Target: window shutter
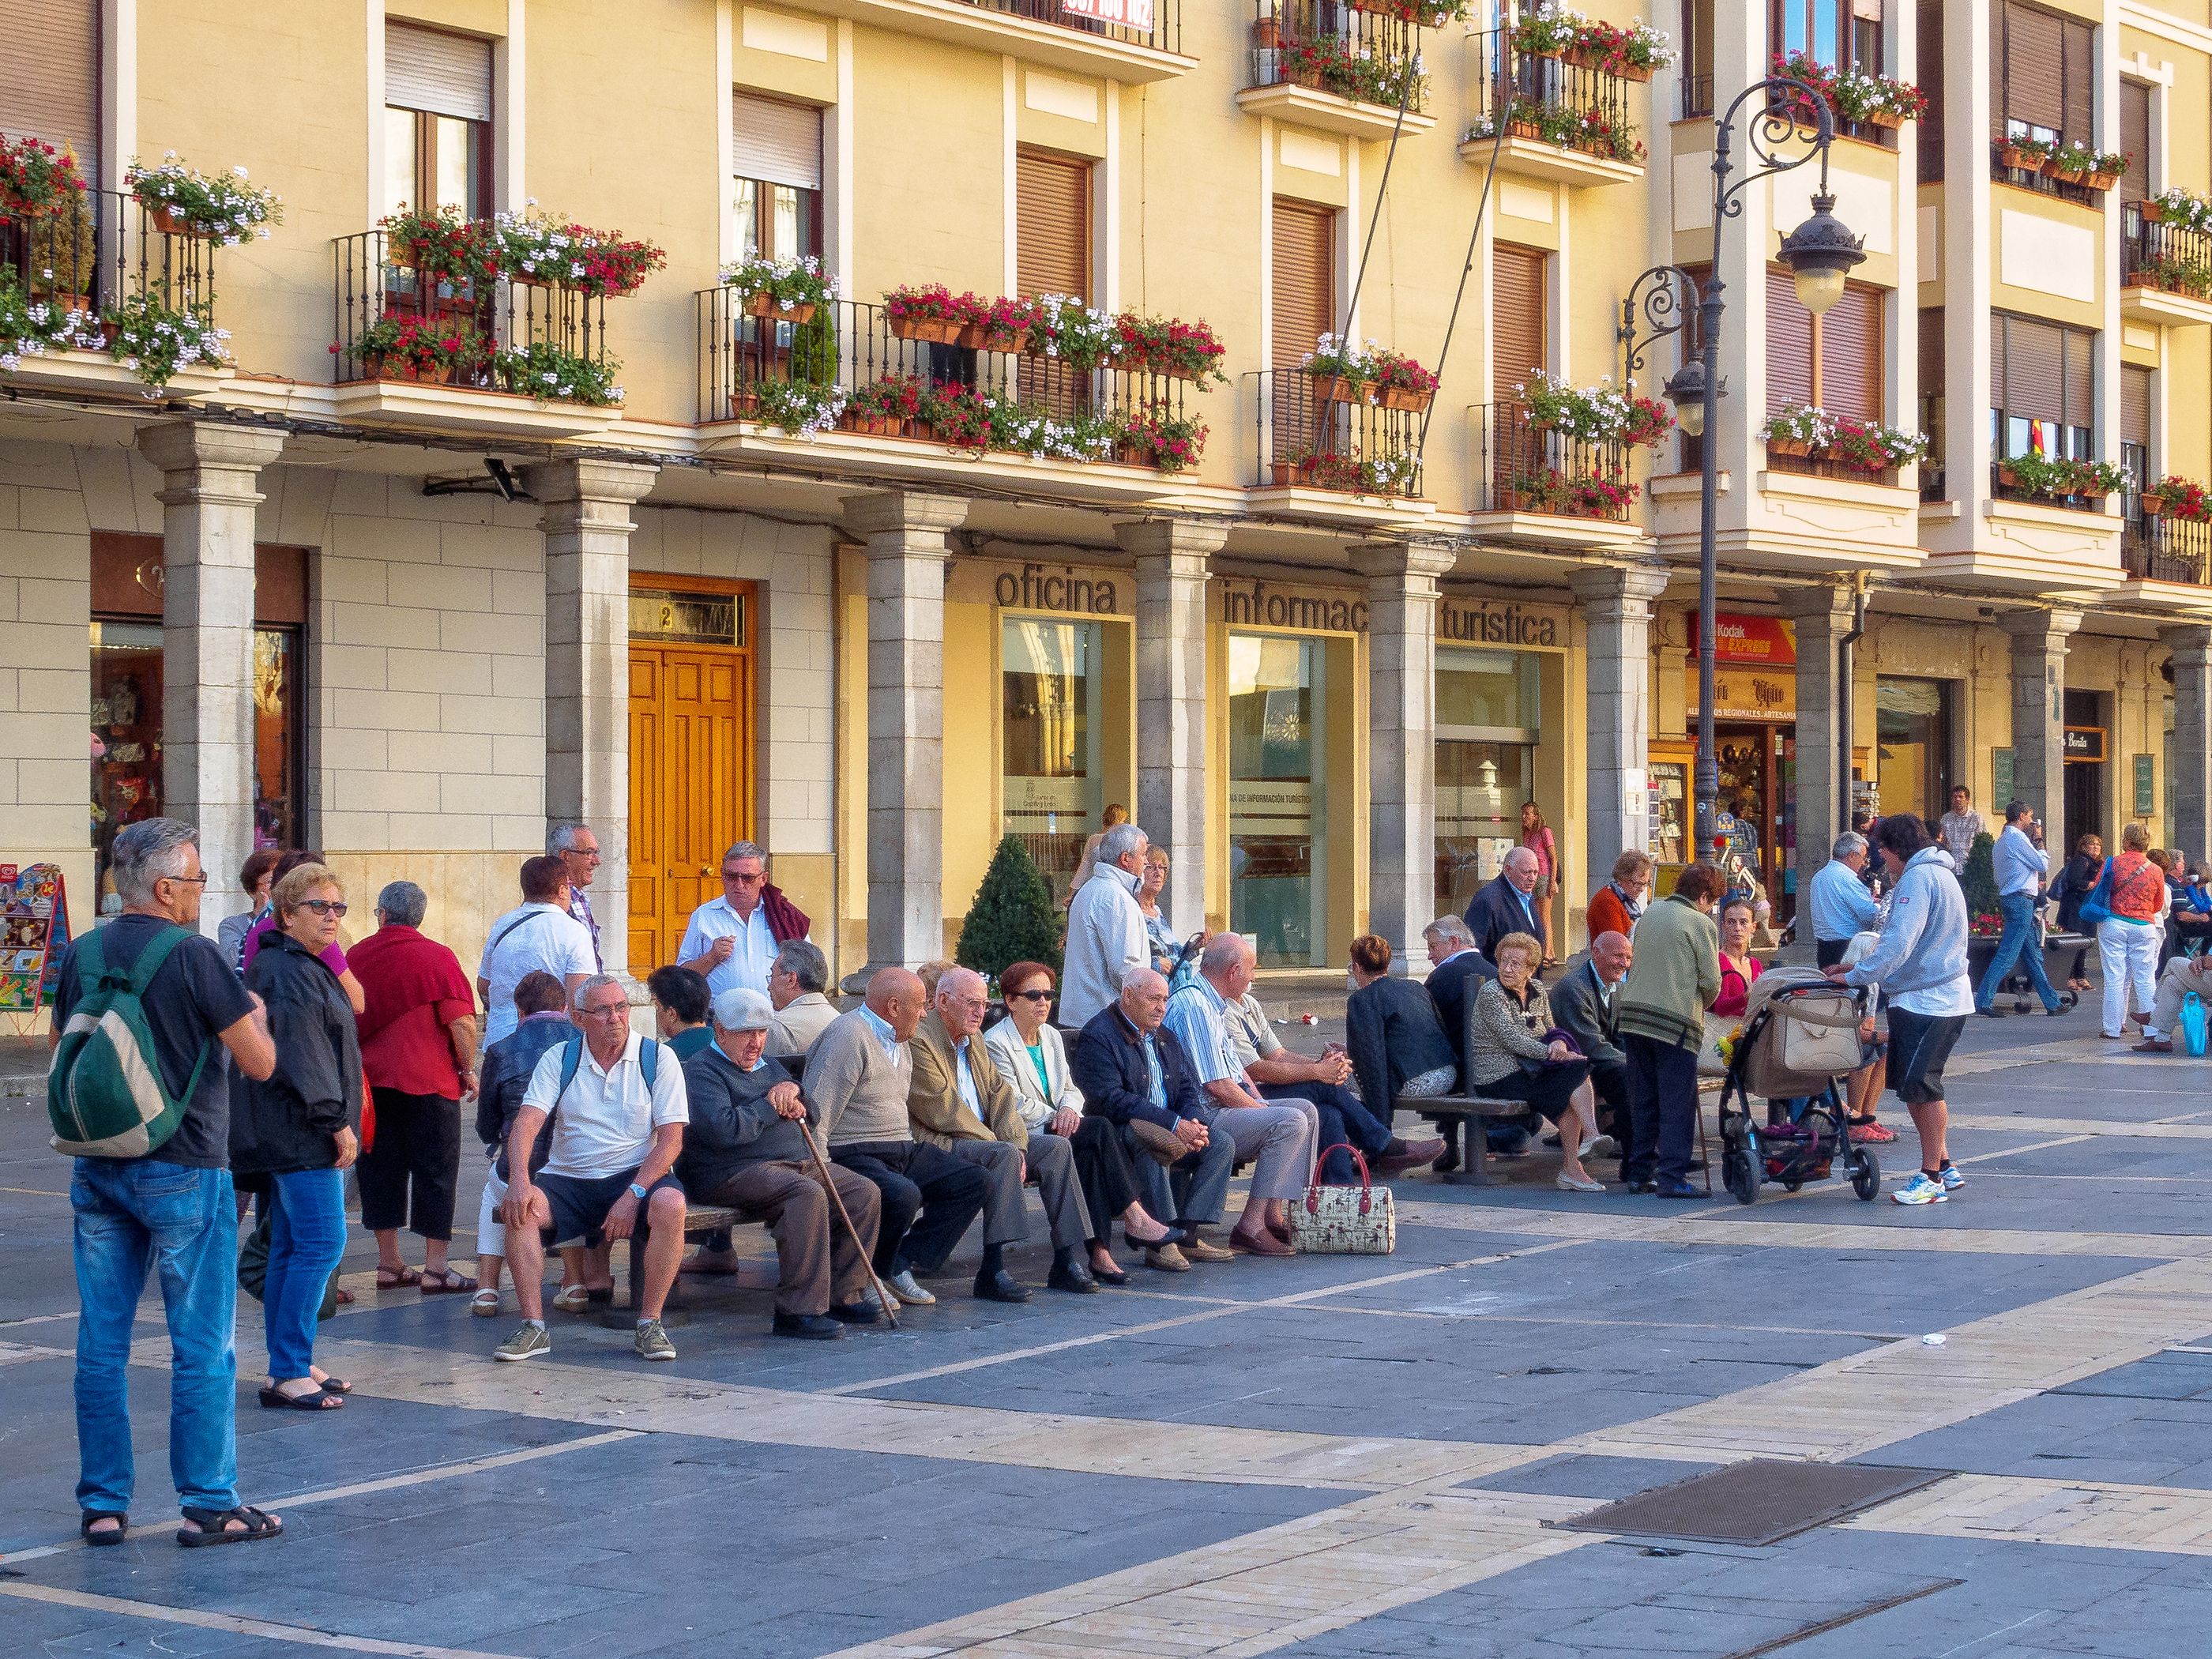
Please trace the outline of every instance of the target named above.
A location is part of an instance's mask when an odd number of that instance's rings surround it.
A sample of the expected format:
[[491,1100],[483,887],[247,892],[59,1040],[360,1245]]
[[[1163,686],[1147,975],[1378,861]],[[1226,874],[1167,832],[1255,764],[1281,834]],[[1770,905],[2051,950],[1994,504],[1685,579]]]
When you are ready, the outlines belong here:
[[1513,387],[1548,368],[1547,255],[1541,250],[1498,242],[1492,249],[1492,388],[1493,398],[1502,401],[1514,397]]
[[1922,399],[1941,399],[1946,395],[1944,307],[1922,307],[1917,317],[1918,388]]
[[2069,18],[2062,23],[2063,53],[2063,100],[2056,118],[2065,138],[2087,143],[2094,142],[2094,30],[2090,25]]
[[2121,371],[2121,439],[2123,443],[2136,445],[2148,451],[2150,442],[2151,370],[2139,366],[2123,364]]
[[2151,89],[2147,83],[2124,79],[2119,83],[2119,147],[2132,157],[2131,166],[2120,179],[2118,189],[2123,204],[2137,203],[2148,198],[2151,143]]
[[1313,348],[1319,337],[1335,330],[1334,274],[1335,210],[1279,198],[1273,204],[1272,291],[1272,356],[1274,368],[1295,368]]
[[1072,158],[1023,149],[1017,155],[1017,277],[1022,298],[1057,292],[1088,302],[1091,288],[1090,232],[1090,163]]
[[74,153],[88,185],[100,183],[100,66],[98,0],[40,0],[0,8],[0,133],[35,137]]
[[492,64],[490,42],[393,21],[386,22],[386,105],[473,121],[488,123],[492,118]]
[[2093,349],[2095,337],[2082,331],[2063,327],[2056,328],[2063,349],[2063,369],[2061,389],[2063,400],[2063,420],[2067,426],[2087,427],[2093,424]]
[[1847,285],[1842,299],[1820,319],[1820,402],[1830,413],[1869,421],[1881,420],[1884,411],[1883,290],[1855,283]]
[[733,94],[733,176],[811,191],[822,190],[822,112],[816,107],[738,91]]
[[1996,78],[1991,107],[1999,113],[2000,135],[2004,117],[2048,129],[2061,125],[2064,100],[2063,26],[2058,16],[2008,0],[2003,10],[2003,51],[1991,54],[1992,72]]
[[1788,403],[1814,403],[1811,316],[1797,300],[1793,277],[1788,271],[1769,269],[1766,287],[1767,403],[1771,411]]
[[1918,0],[1916,10],[1917,33],[1917,82],[1929,101],[1926,112],[1917,123],[1917,179],[1923,183],[1936,182],[1944,179],[1944,88],[1945,82],[1943,0]]
[[[1993,368],[2002,374],[1998,404],[2010,416],[2063,422],[2065,418],[2066,331],[2055,325],[2010,314],[1992,318],[2001,331],[2001,349],[1993,353]],[[2087,353],[2081,357],[2086,374]]]

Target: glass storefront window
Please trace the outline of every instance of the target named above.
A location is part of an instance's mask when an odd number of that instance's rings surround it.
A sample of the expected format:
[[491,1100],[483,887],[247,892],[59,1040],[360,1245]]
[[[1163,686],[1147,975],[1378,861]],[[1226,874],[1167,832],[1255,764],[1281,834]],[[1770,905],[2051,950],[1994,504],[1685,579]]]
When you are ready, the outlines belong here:
[[1018,836],[1061,901],[1066,898],[1087,836],[1098,824],[1103,808],[1098,712],[1103,708],[1103,625],[1009,616],[1003,620],[1001,690],[1003,833]]
[[1533,797],[1540,705],[1537,658],[1528,653],[1444,650],[1437,652],[1437,732],[1436,902],[1438,914],[1463,911],[1477,890],[1497,875],[1504,854],[1518,842],[1520,806]]
[[1953,775],[1951,750],[1953,682],[1932,679],[1883,678],[1877,681],[1877,781],[1881,815],[1902,812],[1918,814],[1933,823],[1948,809],[1948,793]]
[[1316,717],[1325,705],[1322,644],[1309,639],[1236,633],[1229,641],[1230,788],[1231,927],[1254,938],[1261,966],[1319,966],[1327,946],[1324,850],[1315,827],[1314,790],[1325,774],[1322,729]]

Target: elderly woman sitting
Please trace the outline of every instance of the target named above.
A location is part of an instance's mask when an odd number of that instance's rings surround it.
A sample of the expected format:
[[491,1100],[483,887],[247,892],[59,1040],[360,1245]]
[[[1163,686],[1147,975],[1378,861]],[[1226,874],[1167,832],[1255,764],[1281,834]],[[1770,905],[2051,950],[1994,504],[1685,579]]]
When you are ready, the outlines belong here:
[[1589,1062],[1557,1035],[1546,991],[1533,977],[1542,959],[1542,945],[1532,935],[1516,932],[1501,939],[1495,946],[1497,976],[1481,983],[1474,1005],[1467,1065],[1471,1091],[1488,1097],[1521,1100],[1561,1129],[1562,1166],[1556,1184],[1564,1190],[1594,1193],[1605,1190],[1583,1167],[1580,1152],[1597,1136]]

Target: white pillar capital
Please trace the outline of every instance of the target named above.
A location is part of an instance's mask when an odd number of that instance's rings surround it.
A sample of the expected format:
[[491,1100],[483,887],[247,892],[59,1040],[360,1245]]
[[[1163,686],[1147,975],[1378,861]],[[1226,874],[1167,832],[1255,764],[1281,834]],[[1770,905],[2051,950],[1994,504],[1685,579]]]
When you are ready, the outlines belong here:
[[1436,597],[1437,580],[1450,572],[1457,562],[1458,548],[1450,541],[1438,538],[1405,538],[1356,544],[1350,550],[1351,563],[1368,582],[1371,596],[1378,590],[1402,589],[1411,597]]
[[2034,608],[2002,613],[1996,619],[1999,626],[2015,641],[2032,641],[2063,650],[2065,641],[2082,625],[2083,613],[2080,611],[2057,606],[2047,608]]
[[896,536],[923,538],[936,536],[941,547],[943,534],[963,524],[972,504],[968,497],[898,491],[883,491],[843,497],[842,520],[847,530],[867,541],[873,552],[880,538]]
[[1651,607],[1669,585],[1671,573],[1661,565],[1593,565],[1577,570],[1570,579],[1569,586],[1589,615],[1639,619],[1648,623],[1652,617]]

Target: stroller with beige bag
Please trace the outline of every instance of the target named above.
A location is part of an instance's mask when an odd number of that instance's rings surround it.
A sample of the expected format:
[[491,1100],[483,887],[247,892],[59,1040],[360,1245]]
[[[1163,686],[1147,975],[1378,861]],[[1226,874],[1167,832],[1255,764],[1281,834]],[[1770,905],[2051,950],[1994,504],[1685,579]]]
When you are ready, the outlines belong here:
[[[1880,1164],[1871,1146],[1850,1145],[1841,1080],[1861,1063],[1860,1024],[1865,1010],[1863,994],[1832,981],[1815,968],[1775,967],[1765,972],[1751,986],[1744,1020],[1729,1059],[1717,1110],[1725,1185],[1741,1205],[1753,1204],[1764,1182],[1775,1182],[1793,1194],[1808,1182],[1828,1179],[1840,1158],[1858,1199],[1871,1202],[1881,1190]],[[1763,1115],[1752,1110],[1754,1096],[1767,1103]]]

